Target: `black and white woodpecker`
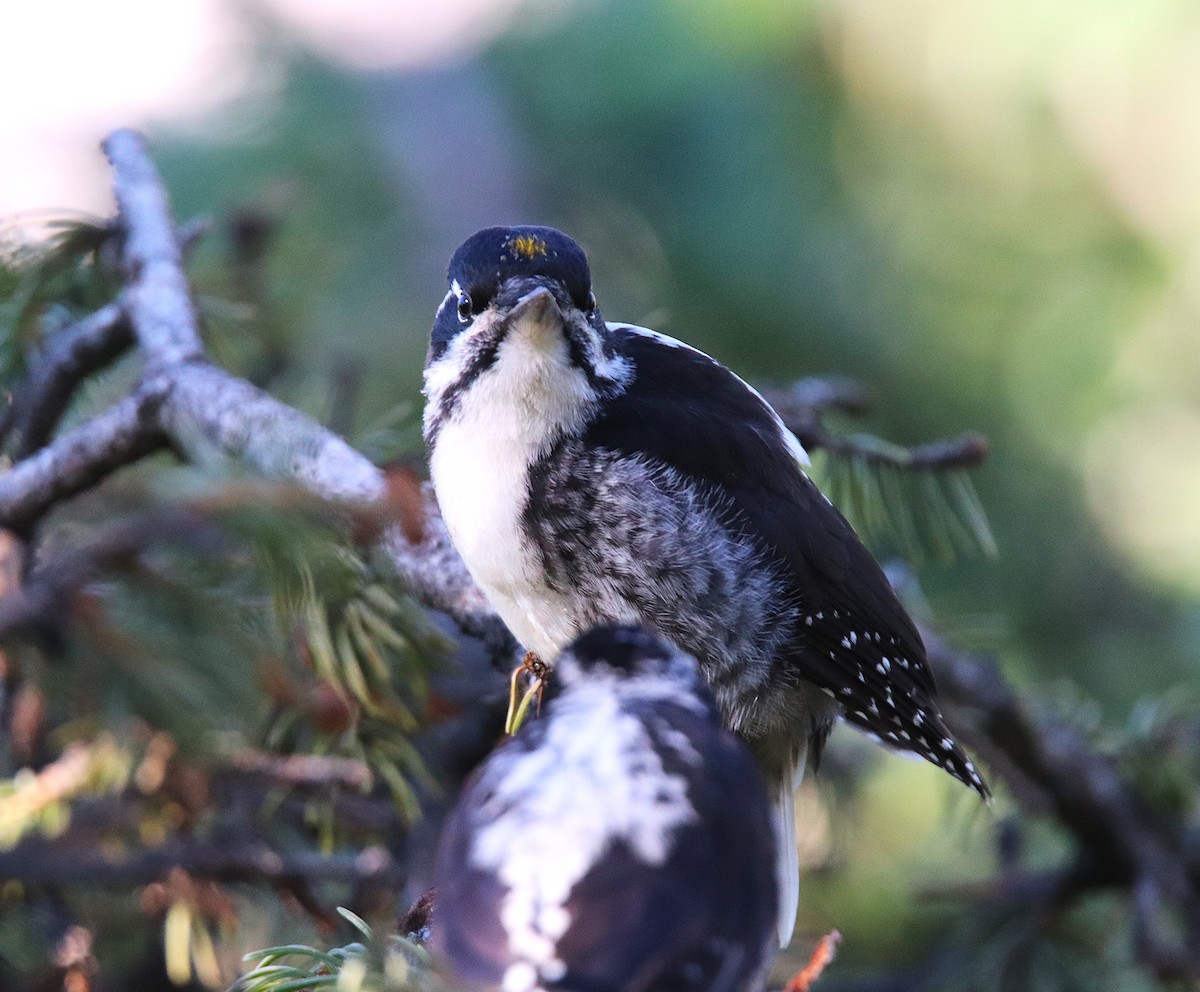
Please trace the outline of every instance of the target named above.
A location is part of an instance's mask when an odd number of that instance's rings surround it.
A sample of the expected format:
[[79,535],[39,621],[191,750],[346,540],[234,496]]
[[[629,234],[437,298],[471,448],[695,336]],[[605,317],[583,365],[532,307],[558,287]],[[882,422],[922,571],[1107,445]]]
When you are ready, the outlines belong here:
[[606,322],[599,312],[584,252],[571,238],[552,228],[484,228],[459,247],[449,263],[449,288],[435,318],[425,372],[425,435],[436,494],[454,545],[493,607],[525,647],[548,659],[597,622],[637,623],[663,634],[697,658],[727,724],[751,745],[774,793],[780,833],[781,942],[792,934],[798,892],[792,792],[839,716],[894,748],[919,754],[986,796],[984,781],[942,721],[921,638],[885,576],[845,519],[806,475],[807,453],[760,394],[719,362],[673,338],[634,325]]
[[532,720],[488,758],[468,782],[442,830],[435,866],[437,901],[430,942],[452,969],[458,987],[491,992],[758,992],[771,961],[776,927],[775,837],[765,785],[745,744],[721,725],[719,713],[692,657],[637,627],[599,627],[577,640],[557,661],[540,719]]

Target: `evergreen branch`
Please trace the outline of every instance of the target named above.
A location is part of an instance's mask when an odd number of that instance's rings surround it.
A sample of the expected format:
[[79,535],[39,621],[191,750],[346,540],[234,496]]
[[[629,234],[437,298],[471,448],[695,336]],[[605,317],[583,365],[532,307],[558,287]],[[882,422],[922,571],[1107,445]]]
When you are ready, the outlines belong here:
[[[1056,873],[1027,879],[1021,884],[1002,879],[1007,901],[1022,900],[1035,906],[1057,906],[1090,889],[1116,887],[1128,893],[1135,920],[1135,948],[1143,963],[1162,980],[1193,980],[1200,978],[1200,866],[1183,830],[1154,816],[1132,784],[1122,777],[1116,765],[1063,720],[1049,716],[1035,717],[991,659],[960,655],[934,632],[924,627],[921,632],[946,708],[960,711],[963,718],[955,722],[966,740],[989,761],[995,775],[1005,780],[1016,802],[1034,815],[1050,811],[1077,843],[1074,861]],[[1174,934],[1164,918],[1177,918],[1183,934]]]
[[823,450],[835,456],[859,458],[871,463],[908,471],[967,469],[982,466],[988,452],[987,438],[977,432],[967,432],[952,438],[906,447],[865,434],[849,435],[836,434],[825,425],[824,418],[831,410],[861,417],[870,407],[870,396],[863,387],[843,377],[803,379],[789,387],[761,390],[764,396],[808,451]]
[[825,471],[825,490],[869,544],[887,544],[910,560],[922,560],[929,548],[939,559],[952,559],[959,550],[966,553],[978,550],[989,556],[997,555],[996,543],[968,472],[984,463],[989,448],[986,439],[976,431],[907,448],[870,434],[839,434],[826,427],[825,416],[833,411],[861,417],[870,407],[870,396],[860,385],[843,377],[804,379],[789,387],[764,390],[763,394],[808,452],[825,456],[816,469]]
[[[151,370],[168,378],[170,387],[162,412],[163,426],[185,451],[199,438],[267,473],[292,476],[324,499],[362,503],[383,502],[389,487],[382,471],[314,420],[239,379],[212,366],[204,358],[165,190],[139,134],[118,130],[104,144],[114,169],[114,186],[126,233],[126,266],[136,279],[131,305],[135,333]],[[487,605],[449,541],[431,493],[424,495],[427,525],[422,543],[414,546],[397,526],[387,527],[378,538],[405,583],[424,603],[451,616],[465,632],[482,638],[497,651],[510,651],[512,638]]]

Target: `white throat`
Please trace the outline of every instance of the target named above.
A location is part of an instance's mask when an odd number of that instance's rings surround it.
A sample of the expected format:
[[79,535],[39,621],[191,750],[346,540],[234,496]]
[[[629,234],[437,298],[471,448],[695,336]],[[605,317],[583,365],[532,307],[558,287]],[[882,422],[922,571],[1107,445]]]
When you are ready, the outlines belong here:
[[[561,327],[547,328],[544,321],[522,321],[508,329],[492,365],[459,395],[454,412],[444,420],[430,454],[431,477],[451,538],[472,575],[504,621],[525,646],[550,658],[576,634],[565,610],[555,608],[553,595],[545,586],[541,566],[522,535],[521,518],[528,499],[528,470],[562,438],[581,431],[600,400],[583,370],[573,366]],[[490,332],[486,325],[457,338],[443,356],[426,370],[427,420],[436,412],[438,405],[461,371],[471,338]]]

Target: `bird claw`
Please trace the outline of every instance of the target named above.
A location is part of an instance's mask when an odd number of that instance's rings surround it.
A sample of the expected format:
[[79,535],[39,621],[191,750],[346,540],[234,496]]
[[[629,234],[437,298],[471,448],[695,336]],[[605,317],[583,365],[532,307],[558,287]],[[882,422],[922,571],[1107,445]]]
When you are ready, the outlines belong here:
[[[505,734],[510,735],[515,734],[522,724],[532,701],[536,696],[537,704],[537,711],[540,715],[541,698],[551,669],[538,655],[531,651],[527,651],[520,665],[514,669],[510,678],[510,698],[505,724]],[[519,687],[521,674],[531,675],[532,680],[522,696]]]

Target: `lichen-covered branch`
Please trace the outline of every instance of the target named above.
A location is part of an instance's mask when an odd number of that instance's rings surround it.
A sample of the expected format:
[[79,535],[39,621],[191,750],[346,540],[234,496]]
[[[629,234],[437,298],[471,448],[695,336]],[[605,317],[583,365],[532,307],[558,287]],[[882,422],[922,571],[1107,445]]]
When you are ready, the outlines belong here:
[[114,171],[114,189],[124,241],[124,260],[131,281],[130,302],[136,336],[151,375],[204,354],[196,315],[183,265],[183,253],[171,214],[165,186],[146,150],[142,135],[124,128],[111,134],[103,146]]
[[[386,503],[387,487],[383,473],[344,441],[306,415],[208,362],[199,333],[196,314],[184,270],[182,236],[171,218],[166,190],[139,134],[122,129],[109,137],[104,146],[112,166],[128,285],[120,299],[51,338],[22,395],[30,397],[30,410],[13,412],[22,435],[22,458],[0,478],[0,525],[22,531],[56,503],[86,488],[114,469],[171,442],[177,450],[199,460],[216,456],[239,459],[270,476],[295,479],[324,499],[361,505]],[[420,598],[458,620],[463,629],[496,645],[512,644],[502,624],[491,614],[438,523],[437,507],[429,494],[425,511],[431,523],[420,546],[414,546],[397,526],[383,528],[380,539],[403,578]],[[135,342],[146,364],[142,386],[125,401],[42,448],[80,380],[128,347]]]

